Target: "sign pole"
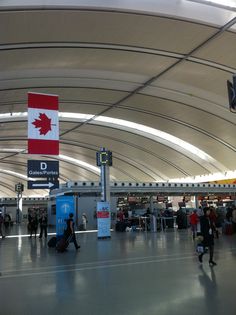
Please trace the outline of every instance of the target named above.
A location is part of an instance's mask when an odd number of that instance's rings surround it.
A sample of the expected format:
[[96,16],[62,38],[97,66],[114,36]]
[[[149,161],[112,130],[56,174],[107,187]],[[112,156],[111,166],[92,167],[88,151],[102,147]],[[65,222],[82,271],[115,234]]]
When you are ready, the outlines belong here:
[[101,184],[102,190],[101,197],[101,201],[108,202],[110,202],[110,172],[109,167],[106,163],[106,165],[102,165],[100,166],[101,172]]
[[17,193],[17,201],[16,218],[16,223],[20,223],[21,222],[22,206],[22,193],[24,189],[24,185],[21,183],[19,183],[15,185],[15,190]]

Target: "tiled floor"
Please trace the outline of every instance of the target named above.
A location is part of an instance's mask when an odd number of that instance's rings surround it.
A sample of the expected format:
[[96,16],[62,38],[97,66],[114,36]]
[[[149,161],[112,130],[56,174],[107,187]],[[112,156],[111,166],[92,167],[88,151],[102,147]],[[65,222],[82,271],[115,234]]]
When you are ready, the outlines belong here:
[[[195,247],[189,231],[170,230],[166,232],[153,233],[137,232],[118,233],[113,232],[110,240],[98,240],[96,233],[86,233],[78,235],[81,245],[80,251],[76,252],[72,243],[66,253],[58,253],[53,249],[48,249],[46,240],[31,239],[25,236],[0,239],[0,315],[45,315],[49,314],[110,315],[139,315],[143,314],[154,315],[232,315],[236,315],[235,280],[236,252],[236,236],[222,236],[215,243],[215,260],[219,264],[215,267],[208,267],[208,256],[204,257],[204,263],[200,268],[194,249]],[[24,232],[24,227],[19,228],[15,226],[9,234],[13,235]]]

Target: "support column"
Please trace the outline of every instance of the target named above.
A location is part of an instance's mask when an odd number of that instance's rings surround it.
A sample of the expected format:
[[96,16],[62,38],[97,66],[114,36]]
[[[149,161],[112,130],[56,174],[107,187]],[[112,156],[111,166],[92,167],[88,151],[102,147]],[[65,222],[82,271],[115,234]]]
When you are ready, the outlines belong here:
[[109,166],[107,164],[103,164],[100,166],[101,172],[101,185],[102,189],[101,196],[101,201],[108,202],[110,202],[110,173]]
[[98,238],[108,238],[111,236],[110,232],[111,224],[110,201],[110,175],[109,168],[112,164],[112,153],[104,148],[100,148],[102,149],[96,154],[97,160],[97,166],[100,166],[101,174],[100,172],[101,186],[102,190],[101,193],[101,202],[97,202],[97,218],[98,234]]

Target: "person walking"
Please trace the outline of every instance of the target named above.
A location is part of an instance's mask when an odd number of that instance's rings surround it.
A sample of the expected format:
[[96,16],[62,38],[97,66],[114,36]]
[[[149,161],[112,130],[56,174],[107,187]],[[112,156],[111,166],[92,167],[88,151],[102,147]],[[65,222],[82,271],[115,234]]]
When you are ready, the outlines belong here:
[[76,250],[80,248],[80,247],[77,242],[75,232],[73,216],[74,216],[73,213],[70,213],[69,216],[70,217],[66,220],[67,226],[65,233],[65,236],[72,241],[73,241],[74,245],[76,249]]
[[197,234],[197,228],[199,219],[197,214],[197,210],[194,210],[190,216],[190,223],[192,231],[192,236],[194,241]]
[[82,217],[83,231],[86,231],[87,227],[88,220],[86,215],[87,214],[83,213]]
[[233,231],[235,234],[236,232],[236,210],[235,206],[233,206],[232,217]]
[[37,214],[38,213],[34,212],[28,216],[30,230],[30,234],[29,238],[33,238],[32,237],[33,232],[35,235],[35,239],[36,237],[38,226],[38,221]]
[[[213,231],[214,227],[213,224],[210,219],[210,211],[209,207],[205,207],[203,210],[205,215],[200,218],[201,234],[203,236],[203,240],[202,243],[205,249],[208,247],[209,249],[209,253],[210,257],[209,260],[209,264],[210,266],[214,266],[217,265],[216,262],[213,261],[214,249],[214,236]],[[205,250],[204,252],[199,254],[198,258],[200,263],[204,262],[203,261],[203,256],[206,252]]]
[[217,227],[216,228],[217,218],[216,209],[213,207],[208,208],[210,209],[210,213],[209,217],[211,222],[212,222],[213,228],[213,232],[214,232],[217,239],[219,238],[219,233]]
[[2,238],[5,238],[5,235],[3,235],[2,228],[4,221],[4,219],[2,213],[0,213],[0,236],[1,234]]
[[47,215],[45,212],[43,212],[40,217],[39,219],[40,229],[40,233],[39,238],[41,239],[43,235],[43,232],[46,239],[47,237],[47,226],[48,222]]

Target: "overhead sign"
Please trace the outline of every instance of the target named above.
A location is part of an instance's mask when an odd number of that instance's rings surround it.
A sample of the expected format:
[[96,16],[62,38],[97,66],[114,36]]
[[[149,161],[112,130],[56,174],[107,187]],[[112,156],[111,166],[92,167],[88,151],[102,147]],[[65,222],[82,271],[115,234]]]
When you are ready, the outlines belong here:
[[58,109],[58,95],[53,95],[34,93],[29,92],[28,95],[28,154],[36,154],[59,155],[59,132]]
[[28,160],[27,163],[27,173],[28,177],[36,178],[37,177],[48,177],[53,178],[51,177],[58,178],[59,176],[59,161],[55,161],[39,160]]
[[23,192],[24,190],[24,185],[21,183],[17,183],[15,186],[15,191],[19,193]]
[[40,181],[28,181],[28,189],[54,189],[59,188],[59,182],[58,180],[48,181],[38,180]]
[[98,151],[97,153],[96,151],[96,156],[97,166],[105,165],[112,166],[112,152],[110,151]]

